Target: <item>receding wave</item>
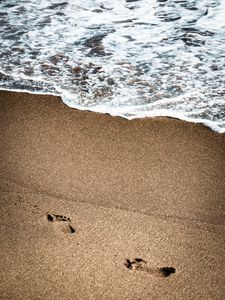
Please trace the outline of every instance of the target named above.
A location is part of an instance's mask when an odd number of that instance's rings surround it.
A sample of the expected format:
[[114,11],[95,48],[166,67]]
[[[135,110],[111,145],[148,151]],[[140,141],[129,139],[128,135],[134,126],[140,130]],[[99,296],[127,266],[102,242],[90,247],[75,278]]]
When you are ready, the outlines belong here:
[[30,0],[3,0],[0,4],[1,47],[0,54],[0,88],[12,90],[59,95],[66,104],[72,107],[117,115],[130,119],[149,116],[170,116],[190,121],[203,123],[218,132],[225,132],[225,58],[224,54],[225,36],[225,0],[125,0],[104,1],[90,0],[82,0],[59,2],[55,0],[42,1]]

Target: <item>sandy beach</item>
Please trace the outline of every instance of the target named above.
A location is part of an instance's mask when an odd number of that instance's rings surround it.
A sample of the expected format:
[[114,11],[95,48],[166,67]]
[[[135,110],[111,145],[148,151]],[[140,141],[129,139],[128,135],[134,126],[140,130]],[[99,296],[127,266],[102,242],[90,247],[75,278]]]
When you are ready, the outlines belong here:
[[7,299],[136,299],[224,299],[225,289],[225,134],[218,134],[200,124],[194,124],[170,118],[148,118],[129,121],[121,118],[87,111],[80,111],[67,107],[58,97],[0,91],[0,180],[1,222],[0,241],[1,245],[0,278],[0,299]]

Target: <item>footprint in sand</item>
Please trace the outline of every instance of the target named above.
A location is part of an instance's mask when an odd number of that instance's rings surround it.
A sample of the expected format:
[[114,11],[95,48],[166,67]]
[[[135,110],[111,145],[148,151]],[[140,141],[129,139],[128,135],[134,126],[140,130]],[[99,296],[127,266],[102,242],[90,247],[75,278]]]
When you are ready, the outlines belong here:
[[67,222],[66,227],[68,233],[75,233],[75,229],[74,228],[71,224],[71,219],[68,217],[61,215],[49,213],[46,214],[48,222]]
[[140,258],[135,258],[131,260],[127,259],[126,260],[124,264],[129,270],[133,270],[142,271],[146,272],[153,276],[158,277],[167,277],[176,272],[175,268],[171,267],[153,268],[151,268],[148,266],[146,261]]

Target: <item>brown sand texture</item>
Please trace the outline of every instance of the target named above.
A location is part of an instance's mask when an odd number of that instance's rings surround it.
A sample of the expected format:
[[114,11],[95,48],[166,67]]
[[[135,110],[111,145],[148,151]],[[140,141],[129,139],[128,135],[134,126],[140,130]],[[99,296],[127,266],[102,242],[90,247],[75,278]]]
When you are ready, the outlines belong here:
[[98,299],[141,299],[225,299],[225,135],[213,132],[202,125],[189,123],[169,118],[148,118],[129,121],[121,118],[85,111],[80,111],[66,107],[58,97],[35,95],[0,91],[0,180],[1,222],[0,241],[1,246],[0,275],[0,299]]

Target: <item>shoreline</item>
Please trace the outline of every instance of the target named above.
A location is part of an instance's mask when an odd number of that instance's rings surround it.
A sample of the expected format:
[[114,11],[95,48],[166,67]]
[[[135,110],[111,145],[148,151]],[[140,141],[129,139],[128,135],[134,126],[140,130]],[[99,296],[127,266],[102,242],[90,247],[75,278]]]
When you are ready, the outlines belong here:
[[63,101],[60,95],[51,93],[46,93],[36,92],[25,90],[24,91],[15,89],[13,90],[8,89],[0,87],[0,92],[18,93],[25,94],[45,96],[52,96],[57,98],[59,97],[62,102],[67,106],[73,109],[83,111],[87,111],[87,112],[103,114],[108,115],[112,117],[121,118],[130,121],[141,119],[158,118],[167,118],[171,119],[178,120],[189,123],[202,125],[207,128],[216,133],[223,134],[225,135],[225,128],[222,132],[220,128],[220,127],[214,125],[214,123],[205,119],[195,119],[184,117],[176,117],[177,113],[171,113],[169,112],[164,115],[155,115],[155,114],[144,116],[128,118],[125,117],[120,115],[115,115],[105,112],[98,112],[94,110],[89,110],[88,108],[84,108],[80,106],[75,107],[71,107],[64,102]]
[[[195,124],[171,118],[162,117],[127,120],[120,117],[114,117],[104,114],[72,109],[65,105],[59,97],[0,91],[0,168],[1,172],[0,189],[2,211],[0,240],[2,248],[0,295],[2,299],[97,299],[194,299],[201,298],[222,299],[225,292],[224,284],[225,208],[225,134],[217,133],[200,124]],[[175,271],[166,277],[163,269]]]

